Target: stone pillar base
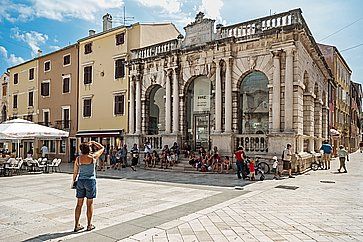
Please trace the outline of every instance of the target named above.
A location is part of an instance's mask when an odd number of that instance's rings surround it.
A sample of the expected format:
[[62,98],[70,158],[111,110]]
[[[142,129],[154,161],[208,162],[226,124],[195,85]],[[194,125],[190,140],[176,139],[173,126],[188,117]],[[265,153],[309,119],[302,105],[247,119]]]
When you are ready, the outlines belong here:
[[162,137],[162,146],[168,145],[169,149],[174,143],[175,142],[177,142],[180,148],[181,146],[182,148],[181,140],[181,136],[180,134],[176,134],[170,133],[172,134],[163,134]]
[[130,150],[136,142],[137,146],[138,144],[139,151],[142,147],[143,150],[142,137],[143,136],[136,134],[128,134],[126,135],[125,136],[125,142],[127,146],[128,150]]
[[210,135],[211,141],[211,148],[212,150],[214,146],[217,146],[218,150],[219,150],[220,154],[225,155],[229,155],[229,156],[234,153],[234,137],[232,133],[215,133]]
[[283,151],[288,143],[292,145],[292,153],[295,153],[296,149],[296,136],[293,132],[289,133],[283,132],[285,133],[272,133],[268,135],[268,153],[272,156],[282,157],[281,156]]

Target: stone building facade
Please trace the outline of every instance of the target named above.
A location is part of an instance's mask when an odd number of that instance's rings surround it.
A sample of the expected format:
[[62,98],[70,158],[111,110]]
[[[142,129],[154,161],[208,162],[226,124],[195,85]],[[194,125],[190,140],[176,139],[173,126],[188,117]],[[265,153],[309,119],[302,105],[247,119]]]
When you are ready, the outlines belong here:
[[10,76],[8,72],[4,72],[2,76],[0,77],[1,83],[2,88],[0,93],[1,103],[1,122],[3,122],[7,120],[8,101],[8,88],[9,80]]
[[180,144],[188,143],[195,149],[202,147],[209,149],[214,146],[218,147],[221,153],[230,155],[240,145],[244,146],[247,154],[269,157],[281,154],[286,144],[291,143],[302,168],[308,164],[302,162],[320,148],[322,141],[328,137],[328,113],[327,98],[328,82],[331,77],[330,71],[299,9],[286,12],[229,26],[218,25],[214,33],[214,20],[204,18],[203,12],[198,14],[194,22],[185,27],[186,37],[180,36],[174,40],[143,48],[133,50],[130,65],[129,110],[137,110],[129,113],[129,131],[126,140],[129,144],[150,141],[156,150],[166,144],[170,145],[176,141]]

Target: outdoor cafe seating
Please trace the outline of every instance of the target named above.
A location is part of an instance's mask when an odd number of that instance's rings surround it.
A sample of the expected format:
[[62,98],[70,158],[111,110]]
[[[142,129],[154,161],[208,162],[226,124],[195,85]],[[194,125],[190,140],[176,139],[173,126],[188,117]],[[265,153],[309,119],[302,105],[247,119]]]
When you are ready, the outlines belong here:
[[13,176],[14,174],[19,175],[24,174],[37,173],[41,172],[42,173],[57,172],[61,171],[59,166],[62,160],[56,158],[51,161],[45,158],[41,158],[37,159],[29,158],[21,159],[23,158],[0,158],[0,176]]

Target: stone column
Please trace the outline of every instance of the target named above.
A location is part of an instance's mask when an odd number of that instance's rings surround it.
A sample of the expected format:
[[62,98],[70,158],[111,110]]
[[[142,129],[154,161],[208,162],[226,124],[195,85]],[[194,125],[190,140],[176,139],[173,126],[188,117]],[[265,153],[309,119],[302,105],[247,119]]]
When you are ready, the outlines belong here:
[[178,134],[179,130],[179,83],[177,73],[177,69],[173,69],[173,132],[174,134]]
[[225,133],[231,133],[232,131],[232,82],[231,73],[230,58],[226,58],[228,59],[225,59],[226,65],[226,71],[225,90]]
[[314,103],[315,95],[310,92],[306,92],[308,93],[304,93],[304,134],[310,137],[308,137],[309,141],[309,145],[308,150],[310,152],[314,151]]
[[318,99],[315,99],[314,116],[314,135],[317,139],[315,150],[319,150],[321,146],[322,142],[322,100]]
[[292,132],[293,130],[293,79],[294,75],[293,70],[293,66],[294,48],[290,48],[286,49],[286,59],[285,80],[285,97],[284,95],[285,103],[285,116],[284,114],[285,120],[285,132]]
[[221,132],[222,118],[222,105],[221,107],[222,101],[222,94],[221,77],[220,73],[221,73],[220,69],[220,65],[219,60],[217,60],[216,69],[216,80],[215,99],[215,131],[216,133],[220,133]]
[[272,108],[272,126],[273,132],[280,132],[280,101],[281,103],[280,96],[280,88],[281,90],[280,84],[281,86],[280,77],[280,51],[274,51],[273,54],[274,55],[273,60],[273,87]]
[[134,134],[135,132],[135,89],[134,76],[131,76],[130,89],[130,95],[129,115],[129,134]]
[[142,118],[141,107],[141,77],[139,76],[137,76],[136,83],[136,134],[140,135],[141,133],[141,122]]
[[327,106],[324,106],[322,109],[322,138],[325,140],[329,139],[328,138],[328,132],[329,134],[328,125],[328,120],[329,110]]
[[166,90],[166,94],[165,111],[165,133],[170,134],[171,132],[171,85],[169,75],[167,71],[165,74],[165,76]]

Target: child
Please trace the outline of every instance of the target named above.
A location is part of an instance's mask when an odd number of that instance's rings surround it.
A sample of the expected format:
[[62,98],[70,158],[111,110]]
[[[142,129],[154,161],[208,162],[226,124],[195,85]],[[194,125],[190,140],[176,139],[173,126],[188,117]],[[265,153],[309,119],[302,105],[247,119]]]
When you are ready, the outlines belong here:
[[255,161],[252,159],[251,158],[249,165],[250,176],[250,180],[253,181],[255,180]]
[[338,154],[340,162],[340,168],[338,170],[339,174],[340,173],[342,168],[344,169],[344,173],[347,173],[347,168],[346,170],[345,162],[346,160],[349,161],[348,151],[346,150],[345,149],[343,145],[340,145],[339,148]]
[[273,158],[273,162],[272,171],[274,175],[273,179],[279,180],[277,179],[279,179],[278,174],[278,161],[277,156],[274,156]]

